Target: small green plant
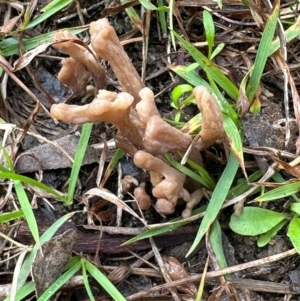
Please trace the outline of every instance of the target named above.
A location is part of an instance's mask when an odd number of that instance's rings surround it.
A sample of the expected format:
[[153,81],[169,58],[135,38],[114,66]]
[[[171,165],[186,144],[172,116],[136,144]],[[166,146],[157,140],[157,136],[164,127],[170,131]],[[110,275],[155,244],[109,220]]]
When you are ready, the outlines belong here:
[[[269,243],[272,237],[287,224],[289,224],[287,234],[296,250],[300,253],[300,236],[299,232],[300,222],[300,202],[293,202],[290,206],[290,212],[278,212],[258,207],[254,207],[248,206],[244,208],[240,216],[233,215],[231,216],[230,227],[233,231],[242,235],[259,236],[257,243],[259,247],[264,246]],[[259,202],[259,204],[281,199],[288,196],[291,196],[300,191],[300,182],[297,181],[292,183],[286,183],[257,197],[254,201]]]
[[192,94],[193,88],[191,85],[185,84],[184,84],[176,86],[172,91],[171,96],[171,107],[172,107],[179,111],[176,114],[174,120],[177,124],[180,120],[181,116],[183,112],[182,111],[185,107],[191,104],[195,104],[195,100]]

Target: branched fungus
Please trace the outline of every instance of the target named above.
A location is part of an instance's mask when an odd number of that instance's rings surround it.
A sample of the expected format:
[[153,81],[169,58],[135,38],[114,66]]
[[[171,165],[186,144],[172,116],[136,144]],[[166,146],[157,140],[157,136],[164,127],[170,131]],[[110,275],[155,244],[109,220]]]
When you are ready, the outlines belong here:
[[[52,40],[55,41],[63,40],[54,44],[53,43],[53,47],[59,50],[61,50],[68,54],[72,60],[69,60],[68,67],[69,68],[65,67],[66,63],[62,62],[63,66],[60,72],[58,77],[61,82],[67,85],[70,79],[66,80],[66,78],[72,78],[74,73],[83,72],[82,64],[86,69],[84,72],[85,73],[89,72],[93,79],[97,90],[102,89],[106,87],[106,72],[103,66],[99,62],[92,50],[86,45],[81,42],[76,36],[72,34],[68,31],[58,31],[53,35]],[[82,81],[77,83],[80,85],[83,85]],[[74,63],[73,67],[70,63],[70,62]],[[78,90],[74,85],[72,87]],[[75,64],[74,61],[78,61]],[[64,81],[61,80],[64,79]]]
[[100,19],[90,24],[91,44],[98,57],[102,58],[110,63],[113,70],[118,79],[118,80],[124,91],[130,93],[135,99],[134,107],[140,98],[139,97],[139,92],[144,86],[138,74],[131,61],[120,42],[113,27],[109,23],[107,19]]
[[209,92],[206,87],[200,86],[196,86],[193,91],[197,105],[202,114],[201,130],[200,134],[200,138],[197,143],[195,147],[199,150],[203,150],[207,148],[217,141],[217,139],[221,138],[224,133],[222,113],[218,105],[216,100]]
[[[198,189],[190,194],[184,187],[186,178],[185,174],[170,166],[158,156],[168,152],[186,151],[192,143],[191,135],[174,128],[163,120],[155,104],[153,92],[148,88],[143,88],[143,84],[126,53],[121,45],[115,32],[106,19],[102,19],[91,23],[90,27],[91,39],[91,45],[97,56],[109,61],[122,87],[125,92],[117,93],[104,90],[100,90],[96,98],[89,104],[82,106],[59,104],[53,105],[51,109],[51,117],[67,122],[81,124],[87,122],[106,122],[115,125],[118,130],[116,137],[116,144],[132,156],[136,166],[149,172],[152,186],[152,194],[157,200],[154,207],[160,214],[170,214],[174,212],[177,201],[180,197],[186,201],[186,208],[182,214],[184,218],[190,216],[193,208],[198,204],[203,196],[202,190]],[[199,151],[203,150],[211,145],[223,136],[224,131],[221,111],[215,99],[205,87],[196,87],[193,92],[198,107],[202,114],[200,137],[196,144],[196,148],[191,149],[191,155],[197,162],[201,162]],[[63,83],[66,83],[80,92],[86,85],[88,80],[87,69],[93,76],[99,67],[99,63],[90,52],[78,43],[74,43],[76,36],[55,45],[62,49],[72,57],[63,61],[63,68],[71,68],[73,63],[80,72],[73,72],[71,79],[64,79]],[[142,187],[137,187],[133,192],[142,210],[147,209],[151,206],[151,198]],[[98,66],[93,69],[89,67],[92,62]]]

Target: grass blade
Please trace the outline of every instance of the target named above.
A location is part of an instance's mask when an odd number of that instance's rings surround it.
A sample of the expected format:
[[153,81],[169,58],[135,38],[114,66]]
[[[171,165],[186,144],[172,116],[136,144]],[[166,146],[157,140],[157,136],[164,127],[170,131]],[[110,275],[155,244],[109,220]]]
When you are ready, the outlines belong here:
[[32,208],[25,191],[24,188],[19,180],[15,180],[14,182],[14,186],[23,212],[29,228],[32,235],[36,243],[36,244],[40,246],[40,241],[38,228],[37,224]]
[[86,150],[90,136],[93,124],[91,123],[85,123],[83,126],[81,135],[78,144],[74,158],[74,161],[70,177],[70,181],[68,189],[67,201],[67,205],[71,204],[73,200],[74,194],[75,189],[79,173]]
[[279,13],[279,1],[276,1],[273,11],[269,16],[260,42],[252,72],[247,88],[246,93],[248,97],[250,104],[252,103],[253,99],[258,88],[260,83],[262,74],[268,57],[269,56],[268,51],[270,47],[275,31],[278,17]]
[[87,270],[93,277],[107,292],[113,299],[114,300],[122,301],[126,301],[126,300],[123,296],[107,278],[104,274],[101,273],[101,271],[88,261],[83,259],[81,260],[84,260],[84,263]]
[[208,230],[210,226],[214,221],[219,213],[220,210],[224,202],[228,192],[231,186],[235,176],[238,169],[239,164],[233,153],[231,151],[227,165],[220,179],[217,184],[207,208],[206,212],[200,226],[196,237],[191,247],[186,256],[192,253],[197,246],[200,242],[204,235]]

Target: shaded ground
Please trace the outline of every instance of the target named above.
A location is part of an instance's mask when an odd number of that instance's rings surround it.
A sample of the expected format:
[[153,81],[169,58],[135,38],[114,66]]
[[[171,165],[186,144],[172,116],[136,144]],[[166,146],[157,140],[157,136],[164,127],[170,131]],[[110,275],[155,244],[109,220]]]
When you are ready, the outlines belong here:
[[[59,233],[71,228],[76,228],[77,236],[73,250],[95,261],[128,300],[193,300],[208,254],[210,258],[208,271],[214,271],[219,269],[210,245],[203,241],[191,256],[185,257],[196,235],[199,225],[199,220],[183,227],[156,237],[153,241],[146,239],[125,247],[120,245],[141,232],[142,223],[127,213],[122,216],[121,228],[117,227],[117,212],[115,206],[99,197],[89,199],[89,209],[98,217],[93,219],[85,214],[79,214],[63,226]],[[237,268],[230,271],[232,277],[228,283],[222,275],[207,274],[203,300],[298,300],[300,278],[297,255],[291,256],[292,245],[286,234],[286,227],[279,232],[268,245],[262,248],[257,248],[257,237],[246,237],[235,234],[228,228],[229,218],[234,210],[231,205],[220,213],[223,239],[222,243],[228,266]],[[22,129],[29,119],[29,131],[19,143],[19,137],[10,138],[13,158],[18,158],[15,164],[16,172],[36,177],[42,165],[43,182],[65,192],[72,165],[52,143],[41,141],[41,137],[57,142],[73,158],[76,148],[80,126],[55,123],[43,109],[39,110],[38,114],[32,114],[36,103],[11,80],[7,81],[7,99],[3,101],[1,114],[4,120]],[[215,4],[207,1],[201,5],[197,2],[189,5],[184,1],[177,1],[177,18],[174,22],[175,30],[182,34],[179,24],[185,29],[190,41],[206,54],[207,50],[202,19],[203,4],[212,9],[216,30],[216,45],[224,41],[226,47],[214,60],[229,78],[239,85],[254,60],[262,32],[257,26],[250,11],[240,3],[227,1],[221,11]],[[262,156],[255,158],[249,149],[269,152],[287,151],[291,155],[283,157],[291,160],[296,152],[296,141],[298,137],[298,128],[291,98],[289,97],[291,137],[285,146],[286,131],[283,77],[275,59],[269,59],[261,83],[261,112],[256,115],[246,115],[244,119],[246,168],[249,174],[259,169],[265,172],[271,161]],[[167,64],[188,65],[194,61],[182,48],[167,54],[168,40],[163,37],[158,22],[158,15],[152,11],[150,23],[148,57],[145,83],[157,96],[155,100],[162,115],[171,120],[177,112],[170,107],[170,91],[175,85],[185,82],[167,68]],[[85,192],[95,187],[100,157],[103,150],[103,142],[112,140],[116,130],[109,125],[97,124],[93,129],[91,140],[80,174],[73,207],[66,207],[52,199],[51,206],[39,194],[35,202],[36,207],[35,214],[41,232],[47,229],[56,219],[70,211],[82,210],[88,205],[81,199]],[[22,70],[16,74],[38,97],[47,110],[52,105],[34,82],[38,82],[55,102],[63,102],[68,98],[68,103],[84,104],[91,100],[76,98],[56,80],[56,75],[60,67],[60,59],[63,55],[50,47],[45,53],[36,57],[27,71]],[[88,9],[83,18],[86,24],[98,19],[105,8],[115,8],[117,12],[107,11],[108,18],[123,42],[135,37],[143,36],[134,27],[124,10],[118,3],[94,3],[83,2],[80,7]],[[31,36],[57,29],[81,25],[74,5],[64,13],[59,14],[39,28],[27,33]],[[204,166],[217,181],[226,165],[226,152],[220,144],[205,151],[203,155]],[[287,45],[288,65],[297,88],[299,83],[298,68],[298,40]],[[124,155],[120,161],[123,175],[131,175],[140,182],[149,181],[148,175],[134,166],[130,157]],[[125,48],[138,72],[142,73],[143,51],[143,42],[129,42]],[[82,281],[62,292],[58,300],[88,300]],[[159,224],[181,215],[183,207],[179,205],[175,213],[167,217],[160,216],[152,207],[144,213],[147,224]],[[171,295],[153,254],[158,249],[164,260],[164,264],[171,276],[170,284],[179,290]],[[287,26],[295,21],[298,15],[298,6],[287,2],[282,4],[282,18]],[[26,245],[34,244],[26,223],[22,223],[16,234],[16,240]],[[0,280],[3,285],[10,283],[15,262],[11,261],[8,267],[2,263]],[[114,194],[118,194],[118,170],[114,170],[104,187]],[[281,212],[286,210],[290,199],[286,198],[266,205],[270,209]],[[120,90],[110,66],[106,66],[108,71],[108,90]],[[94,296],[101,300],[111,300],[96,283],[92,283]],[[181,121],[186,122],[198,112],[194,105],[186,107]],[[109,147],[106,153],[104,171],[115,152],[115,147]],[[1,209],[5,212],[14,210],[13,199],[8,199]],[[257,3],[258,14],[267,15],[262,3]],[[4,259],[8,251],[8,247],[1,250]],[[275,261],[273,256],[282,253],[282,258]],[[88,33],[82,32],[81,39],[88,39]],[[292,177],[286,173],[282,173],[286,180]],[[124,200],[132,199],[129,195],[125,195]],[[99,239],[99,228],[104,232]],[[243,177],[241,170],[236,179]],[[1,12],[4,17],[5,11],[4,5]],[[239,265],[249,263],[248,268]],[[3,197],[8,189],[3,188]],[[100,227],[99,217],[104,227]],[[172,283],[183,278],[182,282]],[[22,154],[29,151],[30,156]],[[141,6],[135,6],[139,12]],[[206,205],[207,200],[199,205]]]

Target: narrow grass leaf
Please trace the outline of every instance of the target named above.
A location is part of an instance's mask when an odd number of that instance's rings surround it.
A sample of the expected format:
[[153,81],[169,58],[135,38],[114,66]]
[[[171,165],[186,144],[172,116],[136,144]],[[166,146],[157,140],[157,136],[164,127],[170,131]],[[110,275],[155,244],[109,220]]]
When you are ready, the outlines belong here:
[[[260,170],[259,170],[255,172],[248,177],[248,180],[243,179],[245,180],[239,181],[239,182],[236,186],[231,189],[230,190],[227,196],[228,199],[232,199],[244,193],[249,190],[252,186],[250,183],[254,182],[260,179],[263,175]],[[258,193],[256,192],[261,189],[259,186],[252,194],[254,193]]]
[[[211,245],[216,257],[220,269],[224,269],[228,267],[224,253],[222,241],[222,233],[220,225],[218,220],[215,220],[212,225],[210,230],[210,234],[209,237]],[[231,275],[224,275],[227,280],[231,279]]]
[[57,280],[53,282],[50,286],[37,300],[38,301],[47,301],[51,299],[51,295],[52,297],[58,290],[62,288],[62,287],[67,281],[71,279],[71,277],[75,275],[80,269],[81,267],[81,263],[79,262],[74,265],[68,270],[63,273]]
[[[196,163],[191,160],[192,159],[187,159],[187,164],[189,165],[198,172],[201,177],[205,182],[208,189],[212,190],[215,188],[216,184],[212,177],[209,174],[205,169]],[[181,157],[184,154],[180,154]]]
[[260,84],[262,75],[268,56],[268,50],[270,47],[275,32],[279,11],[279,1],[276,1],[273,11],[269,16],[260,42],[252,72],[246,91],[250,104],[251,104]]
[[[156,236],[176,229],[188,224],[192,222],[190,221],[184,221],[182,217],[178,217],[178,218],[173,219],[167,224],[169,225],[164,225],[147,230],[144,232],[136,236],[122,244],[123,245],[127,245],[135,242],[140,240]],[[205,212],[207,206],[202,206],[202,207],[192,211],[192,216],[201,213]]]
[[25,191],[24,188],[19,180],[15,180],[14,182],[14,186],[23,212],[29,228],[32,235],[36,243],[36,244],[40,246],[40,241],[38,228],[37,224],[32,208]]
[[[285,32],[284,36],[286,37],[286,41],[287,43],[293,40],[294,39],[299,37],[300,33],[300,16],[298,16],[294,24],[289,27]],[[274,39],[269,48],[267,51],[269,56],[279,49],[280,47],[280,41],[279,37],[278,37]]]
[[3,223],[20,218],[24,216],[24,214],[22,210],[18,210],[16,211],[1,213],[0,216],[0,223]]
[[287,234],[289,237],[294,247],[300,255],[300,219],[298,215],[295,215],[289,225]]
[[13,172],[0,172],[0,178],[5,179],[17,180],[18,181],[29,184],[30,185],[35,186],[48,193],[51,194],[58,199],[63,202],[66,202],[66,198],[63,194],[56,190],[52,188],[47,185],[30,178],[22,175],[17,174]]
[[86,269],[92,276],[107,292],[113,299],[114,300],[122,301],[126,301],[126,300],[123,296],[107,278],[106,276],[101,273],[99,269],[92,264],[86,260],[85,260],[84,264],[85,264]]
[[288,223],[288,220],[284,220],[280,222],[268,231],[267,232],[260,235],[258,240],[257,243],[258,247],[263,247],[267,245],[270,241],[278,232],[284,225]]
[[95,301],[95,299],[91,290],[91,288],[89,284],[88,277],[87,273],[86,272],[85,261],[84,259],[82,260],[81,261],[82,275],[85,288],[87,293],[89,297],[89,300]]
[[[18,49],[20,41],[17,38],[9,37],[0,42],[0,47],[1,55],[5,57],[13,55],[18,54]],[[33,49],[44,43],[51,42],[52,38],[52,37],[55,32],[48,32],[50,33],[41,34],[29,39],[23,39],[23,44],[26,51]],[[88,29],[89,25],[84,26],[71,28],[67,30],[74,34],[77,34]]]
[[223,115],[223,123],[224,129],[226,133],[227,138],[231,147],[231,149],[239,162],[240,165],[244,173],[245,177],[247,177],[246,172],[244,161],[243,150],[243,145],[240,132],[239,131],[236,125],[233,121],[232,119],[225,115]]
[[13,274],[13,278],[10,293],[10,299],[11,301],[15,301],[16,297],[17,290],[17,286],[18,282],[17,281],[19,277],[20,271],[22,265],[26,254],[27,254],[27,250],[23,250],[19,256],[17,262],[16,262]]
[[208,57],[211,61],[212,48],[213,49],[215,37],[215,28],[212,16],[211,15],[208,11],[204,10],[203,13],[203,23],[205,31],[206,39],[206,40],[208,44]]
[[238,169],[239,164],[233,153],[231,151],[227,165],[221,177],[216,186],[209,203],[205,214],[200,226],[196,237],[187,255],[191,254],[200,242],[204,235],[208,230],[210,226],[214,221],[219,213],[220,210],[224,202],[228,192],[231,186],[235,176]]
[[280,199],[289,196],[298,192],[299,190],[300,192],[300,181],[298,181],[293,183],[287,184],[282,186],[271,190],[260,196],[256,198],[255,197],[255,201],[260,202],[265,202]]
[[179,36],[176,32],[172,31],[176,37],[181,43],[183,46],[195,60],[204,71],[213,78],[213,79],[232,99],[237,100],[239,91],[237,87],[229,80],[219,68],[199,51],[192,45]]
[[[29,295],[35,291],[35,287],[33,282],[31,281],[25,284],[19,289],[18,290],[15,297],[14,301],[18,301],[25,300],[23,299],[29,296]],[[10,301],[10,295],[3,300],[4,301]]]
[[67,198],[67,205],[70,205],[73,201],[74,194],[77,181],[80,169],[85,155],[93,124],[91,123],[85,123],[83,126],[82,130],[78,144],[75,154],[74,159],[74,161],[71,172]]
[[145,8],[151,10],[157,10],[157,7],[147,0],[139,0],[140,4]]
[[51,3],[47,5],[43,8],[40,10],[44,12],[43,13],[27,25],[24,29],[29,29],[34,27],[47,19],[56,13],[60,11],[65,7],[70,4],[74,0],[57,0],[54,6],[51,5]]
[[232,214],[229,225],[232,230],[237,233],[243,235],[248,235],[250,236],[259,235],[268,231],[274,227],[286,218],[286,214],[280,213],[265,209],[257,207],[245,207],[241,215],[239,216]]
[[199,175],[194,172],[190,169],[182,165],[171,157],[169,154],[165,154],[165,157],[169,163],[173,166],[178,170],[193,179],[207,188],[211,190],[213,189],[212,182],[210,178],[204,177],[201,175]]
[[220,43],[220,45],[219,43],[213,51],[210,58],[212,60],[224,49],[225,45],[224,43]]

